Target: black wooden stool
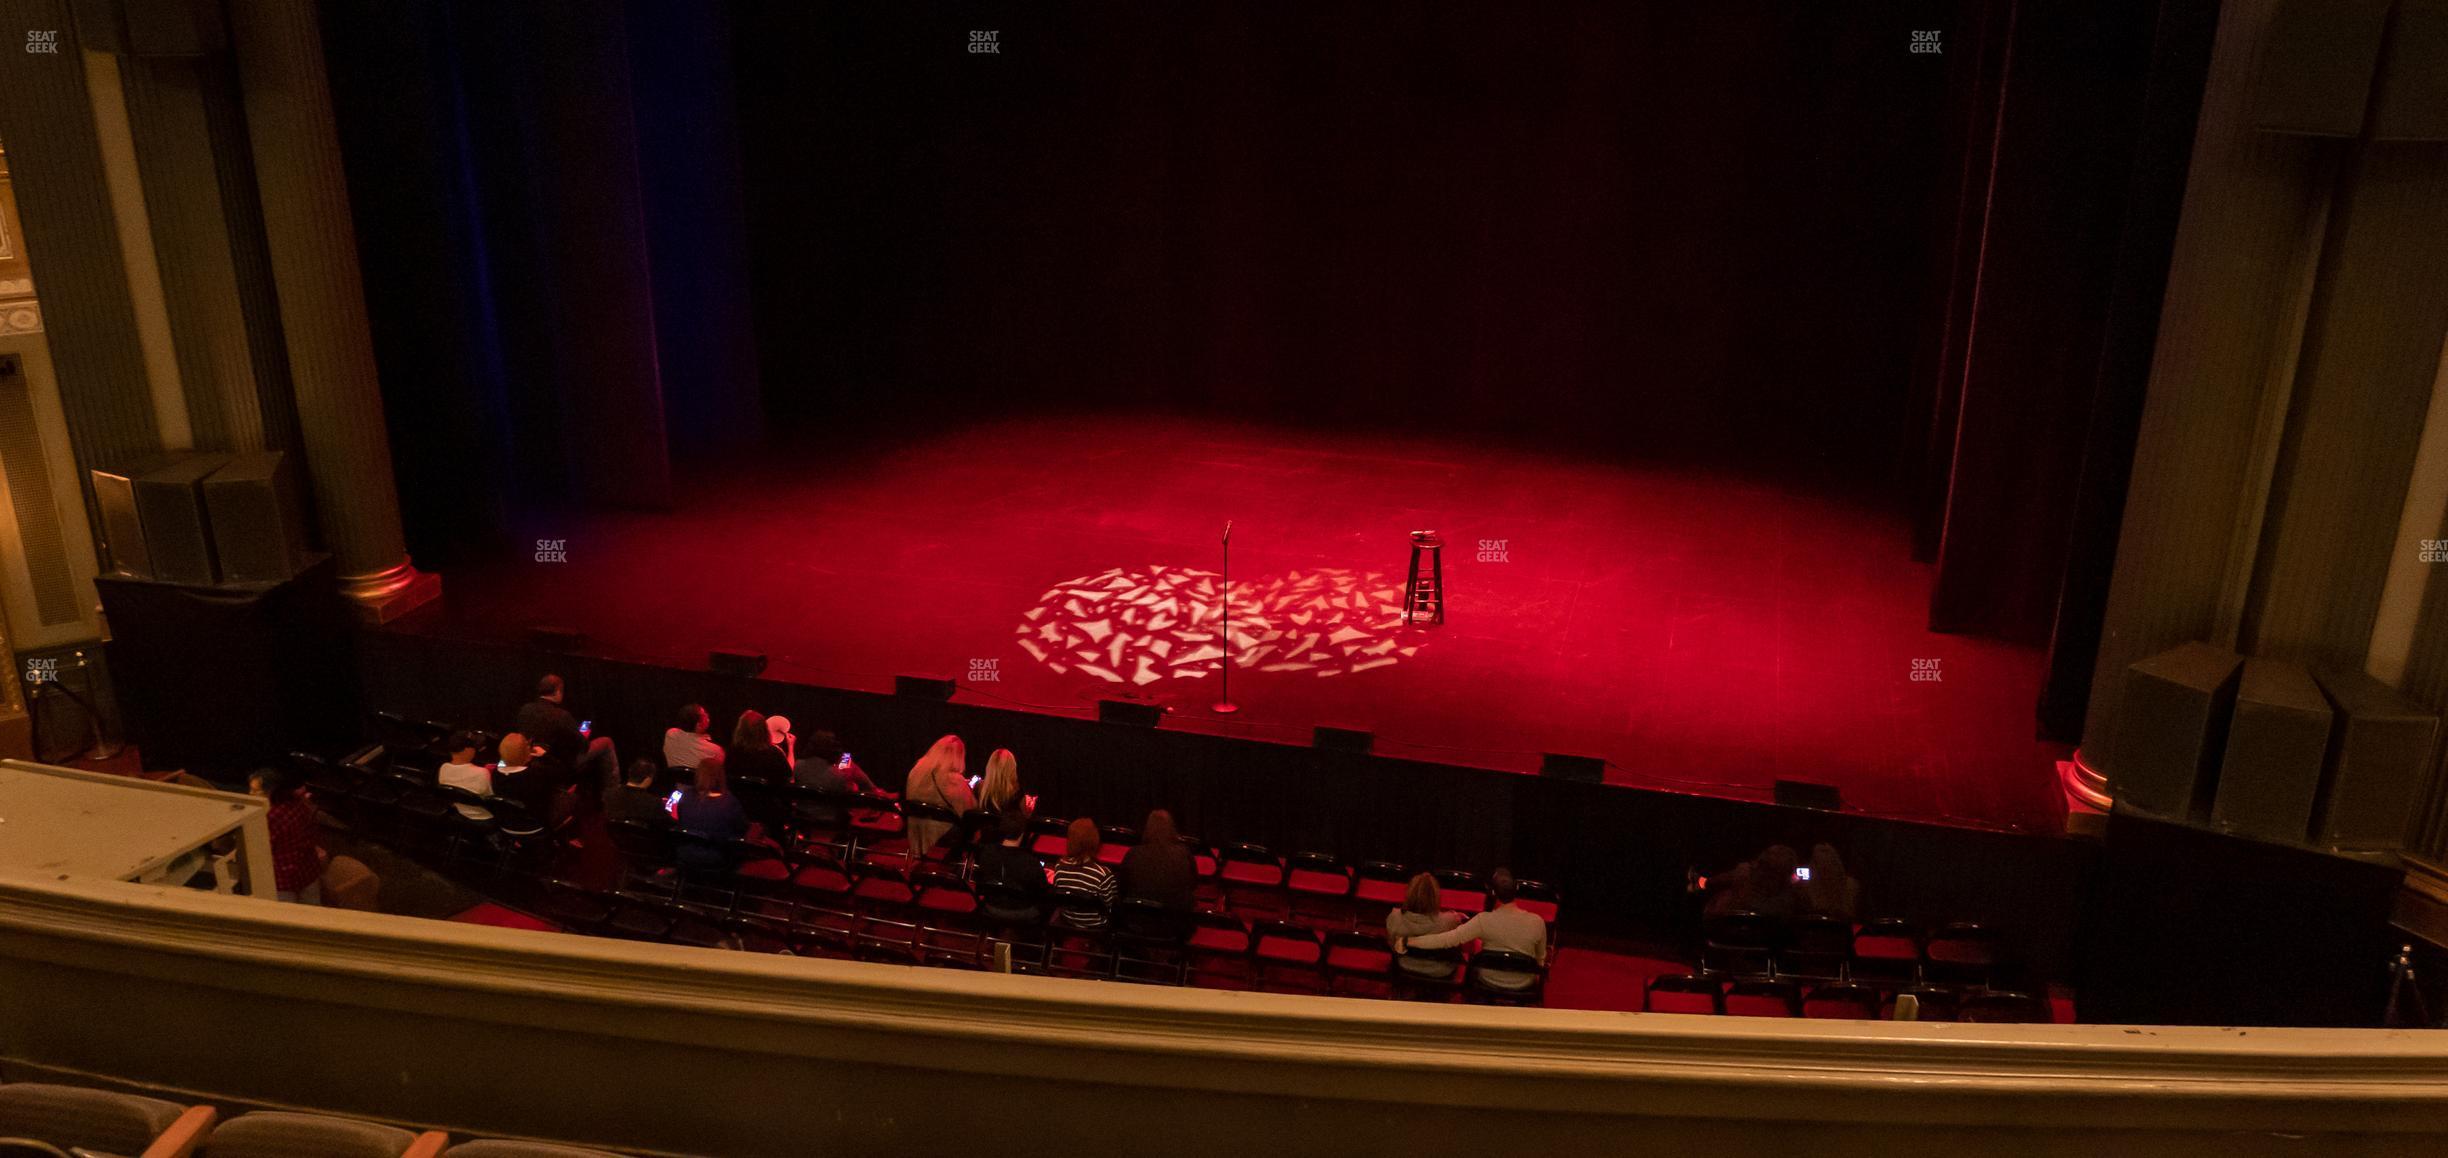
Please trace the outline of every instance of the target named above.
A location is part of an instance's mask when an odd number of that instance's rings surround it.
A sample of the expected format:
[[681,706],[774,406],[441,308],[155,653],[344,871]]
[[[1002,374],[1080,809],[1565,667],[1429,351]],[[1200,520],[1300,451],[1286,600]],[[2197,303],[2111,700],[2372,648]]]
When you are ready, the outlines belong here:
[[1434,530],[1424,530],[1411,533],[1412,545],[1402,621],[1407,625],[1424,621],[1436,624],[1444,623],[1445,606],[1441,556],[1442,540]]

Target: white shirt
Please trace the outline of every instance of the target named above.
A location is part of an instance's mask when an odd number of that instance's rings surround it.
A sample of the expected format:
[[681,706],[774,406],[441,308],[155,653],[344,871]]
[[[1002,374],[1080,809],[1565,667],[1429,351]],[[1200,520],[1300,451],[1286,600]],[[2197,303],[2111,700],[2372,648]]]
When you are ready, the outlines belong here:
[[[447,763],[438,768],[437,777],[439,784],[461,788],[481,796],[493,795],[492,773],[482,765]],[[487,810],[466,804],[456,804],[457,809],[470,820],[489,820],[492,814]]]
[[722,755],[722,747],[703,733],[685,732],[677,728],[669,728],[665,733],[663,749],[665,766],[669,767],[695,769],[704,758]]

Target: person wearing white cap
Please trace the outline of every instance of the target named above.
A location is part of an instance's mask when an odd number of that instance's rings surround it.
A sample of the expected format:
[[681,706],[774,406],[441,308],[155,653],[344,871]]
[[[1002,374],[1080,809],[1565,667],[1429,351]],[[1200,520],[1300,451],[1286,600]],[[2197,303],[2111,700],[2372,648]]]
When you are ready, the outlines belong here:
[[791,723],[787,717],[777,714],[767,717],[766,722],[771,742],[781,753],[786,766],[796,768],[796,739],[791,730]]

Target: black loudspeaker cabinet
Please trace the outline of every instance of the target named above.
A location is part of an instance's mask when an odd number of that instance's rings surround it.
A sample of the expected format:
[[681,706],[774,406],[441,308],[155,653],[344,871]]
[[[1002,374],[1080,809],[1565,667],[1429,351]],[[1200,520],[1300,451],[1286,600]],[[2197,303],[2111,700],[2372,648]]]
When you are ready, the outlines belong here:
[[1773,785],[1773,799],[1777,805],[1835,812],[1841,812],[1844,808],[1840,788],[1831,785],[1779,778]]
[[904,697],[942,702],[951,700],[956,693],[957,686],[953,680],[944,678],[909,675],[897,675],[895,679],[895,695]]
[[2334,848],[2379,851],[2401,848],[2427,768],[2438,720],[2387,686],[2361,672],[2324,670],[2315,673],[2338,713],[2313,834],[2314,843]]
[[709,652],[708,667],[711,672],[722,675],[745,678],[755,678],[766,670],[768,659],[765,654],[739,650],[722,649]]
[[2306,841],[2330,741],[2333,714],[2328,701],[2309,672],[2295,664],[2259,658],[2245,660],[2238,685],[2234,711],[2217,782],[2212,822],[2219,829],[2265,840],[2298,843]]
[[294,464],[280,451],[264,451],[236,455],[202,481],[222,581],[233,584],[280,582],[296,573],[309,551]]
[[137,503],[135,479],[169,463],[169,456],[155,455],[116,468],[92,470],[90,474],[105,537],[105,547],[113,574],[132,578],[149,579],[154,577]]
[[1098,717],[1101,722],[1130,726],[1154,728],[1160,724],[1165,710],[1161,704],[1131,700],[1104,699],[1098,702]]
[[106,652],[124,725],[148,769],[184,769],[227,783],[293,749],[333,750],[355,739],[358,704],[351,650],[354,625],[328,557],[317,557],[299,574],[280,584],[241,589],[207,587],[110,577],[95,580],[112,634]]
[[1318,725],[1313,728],[1313,745],[1317,750],[1345,754],[1364,755],[1370,752],[1373,746],[1373,732],[1369,730],[1327,725]]
[[1542,776],[1583,783],[1604,783],[1605,761],[1598,757],[1568,754],[1543,753],[1539,772]]
[[135,499],[153,579],[165,582],[195,585],[213,585],[221,579],[213,548],[212,533],[202,485],[206,478],[229,462],[229,455],[189,452],[133,479]]
[[2398,868],[2309,849],[2261,842],[2134,814],[2120,805],[2109,817],[2085,905],[2077,987],[2083,1021],[2099,1023],[2246,1026],[2368,1026],[2378,1024],[2395,946],[2389,914],[2404,874]]
[[2108,773],[2112,795],[2121,803],[2153,815],[2178,818],[2206,818],[2232,716],[2236,685],[2243,659],[2236,653],[2204,643],[2190,643],[2132,664],[2126,673],[2119,720]]

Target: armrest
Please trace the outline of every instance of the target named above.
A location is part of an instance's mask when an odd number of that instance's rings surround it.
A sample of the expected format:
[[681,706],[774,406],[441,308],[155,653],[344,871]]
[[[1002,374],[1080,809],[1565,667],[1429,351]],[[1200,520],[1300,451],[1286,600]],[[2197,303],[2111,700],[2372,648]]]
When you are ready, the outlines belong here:
[[211,1106],[197,1105],[187,1109],[143,1151],[141,1158],[188,1158],[207,1137],[217,1118],[217,1111]]
[[448,1143],[448,1135],[442,1131],[428,1131],[419,1135],[406,1150],[401,1153],[400,1158],[440,1158]]

